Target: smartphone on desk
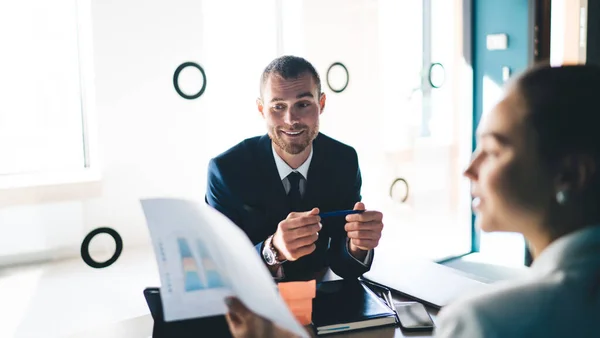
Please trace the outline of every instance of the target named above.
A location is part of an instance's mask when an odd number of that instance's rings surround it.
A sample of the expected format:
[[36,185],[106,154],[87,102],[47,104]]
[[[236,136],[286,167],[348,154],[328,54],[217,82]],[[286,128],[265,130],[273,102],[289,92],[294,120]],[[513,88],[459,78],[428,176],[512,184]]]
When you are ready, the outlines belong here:
[[423,304],[413,301],[401,302],[395,301],[394,305],[399,321],[399,323],[402,329],[408,332],[413,332],[433,331],[435,327],[434,322]]

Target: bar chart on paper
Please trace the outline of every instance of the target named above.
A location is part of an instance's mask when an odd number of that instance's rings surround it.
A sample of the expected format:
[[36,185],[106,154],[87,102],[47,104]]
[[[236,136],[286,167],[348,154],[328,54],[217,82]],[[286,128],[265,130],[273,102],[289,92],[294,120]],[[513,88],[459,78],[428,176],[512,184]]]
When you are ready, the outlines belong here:
[[196,241],[197,252],[200,257],[200,262],[195,258],[190,247],[188,240],[184,238],[177,238],[177,242],[182,264],[184,279],[184,288],[186,292],[191,292],[206,289],[222,288],[226,286],[221,276],[216,268],[215,264],[203,242],[199,240]]
[[223,300],[227,297],[233,295],[228,278],[213,259],[216,252],[199,237],[174,234],[159,241],[159,248],[165,248],[162,258],[163,269],[161,279],[162,285],[161,292],[166,321],[179,320],[226,314],[227,309]]
[[298,337],[309,337],[307,331],[296,321],[277,291],[271,275],[260,257],[256,255],[255,247],[244,232],[222,213],[202,202],[165,198],[141,199],[153,245],[160,279],[160,297],[163,307],[164,321],[169,322],[208,317],[222,316],[228,313],[227,298],[233,296],[243,300],[248,307],[257,313]]

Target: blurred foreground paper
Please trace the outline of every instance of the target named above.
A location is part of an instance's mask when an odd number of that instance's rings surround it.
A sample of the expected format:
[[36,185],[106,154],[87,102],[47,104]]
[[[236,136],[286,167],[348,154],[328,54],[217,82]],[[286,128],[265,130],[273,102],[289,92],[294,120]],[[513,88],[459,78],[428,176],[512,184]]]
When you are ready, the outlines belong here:
[[308,337],[307,333],[294,317],[280,297],[275,284],[268,270],[257,254],[252,244],[243,231],[222,214],[205,204],[199,204],[188,201],[175,199],[147,199],[141,201],[145,214],[158,264],[161,282],[161,294],[166,321],[171,321],[225,314],[227,310],[224,300],[226,296],[235,295],[251,310],[301,337]]

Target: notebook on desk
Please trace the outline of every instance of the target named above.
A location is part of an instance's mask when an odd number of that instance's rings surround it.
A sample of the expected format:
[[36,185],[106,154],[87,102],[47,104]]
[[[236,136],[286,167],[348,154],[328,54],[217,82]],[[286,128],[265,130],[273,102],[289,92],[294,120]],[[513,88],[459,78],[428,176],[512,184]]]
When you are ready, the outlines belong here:
[[317,287],[316,297],[313,301],[313,310],[312,319],[313,325],[318,335],[322,335],[373,327],[396,324],[396,319],[395,312],[379,297],[371,290],[357,280],[337,280],[333,281],[320,283]]

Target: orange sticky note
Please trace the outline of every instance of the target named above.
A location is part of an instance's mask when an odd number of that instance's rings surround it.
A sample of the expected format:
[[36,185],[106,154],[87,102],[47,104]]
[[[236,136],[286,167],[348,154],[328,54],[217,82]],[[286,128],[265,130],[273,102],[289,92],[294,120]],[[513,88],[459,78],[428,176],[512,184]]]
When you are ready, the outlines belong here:
[[316,283],[315,279],[310,281],[290,282],[286,282],[278,283],[279,291],[283,299],[287,300],[308,299],[312,299],[316,297]]
[[299,309],[297,308],[293,310],[292,309],[292,313],[297,320],[303,325],[307,325],[311,323],[312,313],[312,308],[303,308]]
[[312,311],[312,299],[308,299],[306,300],[294,300],[286,302],[288,306],[292,312],[299,311],[304,311],[309,310],[307,311]]
[[312,321],[312,301],[316,296],[316,283],[315,279],[310,281],[302,282],[288,282],[278,283],[278,289],[283,299],[292,313],[302,325],[309,325]]
[[296,319],[300,322],[300,324],[304,326],[308,325],[312,323],[312,313],[308,313],[306,314],[296,315]]

